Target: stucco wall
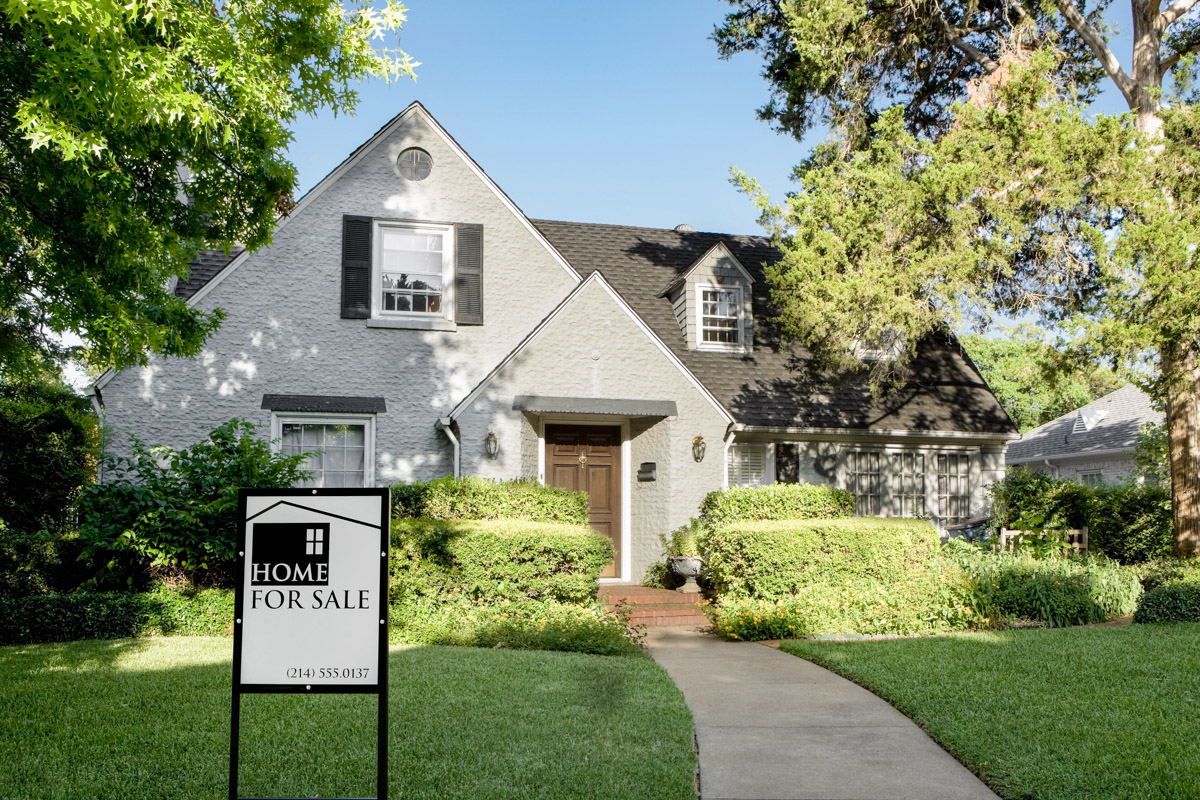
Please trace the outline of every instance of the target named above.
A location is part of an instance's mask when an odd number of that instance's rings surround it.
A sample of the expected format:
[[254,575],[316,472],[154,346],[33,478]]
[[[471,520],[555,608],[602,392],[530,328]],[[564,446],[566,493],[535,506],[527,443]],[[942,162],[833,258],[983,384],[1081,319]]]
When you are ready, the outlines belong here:
[[[517,477],[528,463],[537,462],[536,441],[527,433],[528,415],[512,409],[515,395],[535,395],[616,399],[671,400],[677,404],[678,417],[663,419],[636,419],[629,422],[632,483],[623,487],[630,497],[632,570],[629,579],[639,580],[648,564],[662,557],[658,536],[684,523],[696,513],[703,494],[721,487],[724,476],[719,447],[727,424],[722,416],[678,370],[598,282],[593,279],[494,379],[476,401],[456,417],[463,444],[462,472],[494,478]],[[637,483],[636,468],[642,462],[656,462],[658,479],[652,483]],[[704,462],[697,464],[691,456],[692,438],[698,434],[711,443]],[[482,443],[490,430],[501,442],[497,459],[487,459]],[[569,421],[557,416],[555,422]]]
[[1132,457],[1109,457],[1104,458],[1086,458],[1067,460],[1056,460],[1050,469],[1043,463],[1033,463],[1025,465],[1033,471],[1048,472],[1060,478],[1081,481],[1084,474],[1099,472],[1104,483],[1115,483],[1138,478],[1137,467]]
[[[451,448],[434,425],[492,369],[578,283],[417,111],[277,231],[273,244],[254,254],[196,303],[201,309],[223,308],[229,316],[196,360],[153,359],[147,368],[119,372],[102,390],[114,450],[122,450],[130,431],[148,443],[182,446],[198,440],[210,429],[235,415],[266,426],[271,413],[260,408],[264,393],[385,397],[388,411],[377,418],[375,479],[378,484],[444,475],[451,472]],[[453,332],[369,328],[364,320],[340,319],[341,236],[344,213],[400,220],[482,224],[484,228],[484,326],[461,326]],[[424,147],[433,157],[433,173],[422,182],[405,181],[396,174],[395,159],[408,146]]]

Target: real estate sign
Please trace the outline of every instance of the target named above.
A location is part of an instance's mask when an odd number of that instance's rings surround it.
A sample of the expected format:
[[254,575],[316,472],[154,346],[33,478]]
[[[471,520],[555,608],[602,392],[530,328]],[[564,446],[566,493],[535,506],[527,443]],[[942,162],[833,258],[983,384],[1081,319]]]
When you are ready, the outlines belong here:
[[387,589],[390,495],[388,489],[286,489],[282,490],[240,490],[239,499],[238,572],[235,600],[230,798],[236,797],[240,694],[245,693],[375,693],[379,695],[379,797],[385,796],[386,768]]

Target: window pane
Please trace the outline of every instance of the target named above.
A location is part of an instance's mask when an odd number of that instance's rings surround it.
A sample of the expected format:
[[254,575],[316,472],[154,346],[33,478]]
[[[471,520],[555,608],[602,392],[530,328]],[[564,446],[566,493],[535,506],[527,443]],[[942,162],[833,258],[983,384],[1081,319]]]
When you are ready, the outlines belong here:
[[303,467],[312,473],[312,477],[300,484],[309,488],[340,487],[359,487],[365,484],[365,425],[335,425],[286,423],[282,431],[295,443],[280,447],[282,451],[291,454],[305,453],[308,457]]

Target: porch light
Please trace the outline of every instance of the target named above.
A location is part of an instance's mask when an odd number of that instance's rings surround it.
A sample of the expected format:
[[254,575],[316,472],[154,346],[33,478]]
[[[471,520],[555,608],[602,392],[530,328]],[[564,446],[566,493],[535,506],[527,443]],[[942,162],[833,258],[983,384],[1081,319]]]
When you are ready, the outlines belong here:
[[485,450],[489,458],[493,459],[497,458],[499,450],[499,444],[495,433],[490,431],[485,438]]
[[693,459],[698,463],[703,461],[706,450],[706,444],[704,441],[702,436],[697,436],[693,438],[692,449]]

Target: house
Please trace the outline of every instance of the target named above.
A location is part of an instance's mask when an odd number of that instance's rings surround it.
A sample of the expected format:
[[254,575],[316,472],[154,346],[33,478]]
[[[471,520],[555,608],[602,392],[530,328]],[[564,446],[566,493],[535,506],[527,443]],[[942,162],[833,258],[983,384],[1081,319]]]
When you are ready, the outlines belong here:
[[1164,414],[1155,408],[1150,397],[1134,385],[1128,385],[1089,404],[1029,431],[1009,446],[1006,461],[1008,466],[1023,466],[1033,471],[1047,472],[1057,477],[1075,480],[1091,485],[1139,478],[1133,457],[1138,433],[1146,424],[1162,424]]
[[659,536],[688,521],[707,492],[727,486],[802,481],[840,485],[853,490],[860,514],[931,516],[943,525],[975,514],[986,504],[984,487],[1003,475],[1005,447],[1016,431],[972,364],[948,334],[923,342],[904,390],[876,399],[861,380],[837,381],[811,373],[804,352],[781,348],[772,326],[763,266],[779,256],[763,237],[529,219],[420,104],[412,104],[363,144],[280,220],[272,244],[256,252],[204,258],[175,291],[201,309],[223,308],[228,317],[197,358],[186,360],[153,358],[147,366],[104,375],[94,389],[115,449],[131,432],[147,443],[185,446],[232,416],[258,423],[287,452],[320,452],[311,460],[317,486],[372,486],[452,474],[531,479],[590,492],[593,526],[611,536],[618,555],[606,578],[636,581],[661,554]]

